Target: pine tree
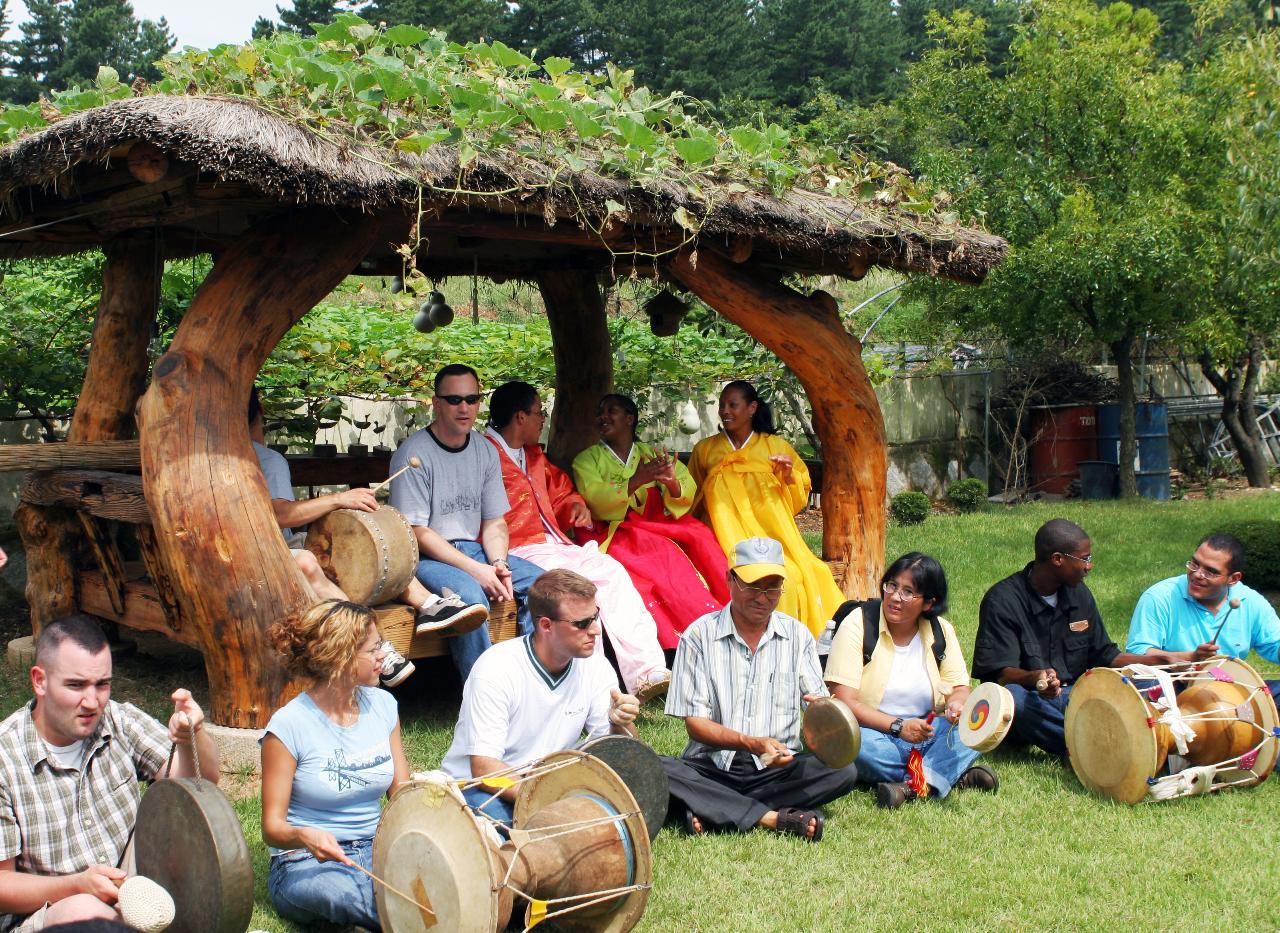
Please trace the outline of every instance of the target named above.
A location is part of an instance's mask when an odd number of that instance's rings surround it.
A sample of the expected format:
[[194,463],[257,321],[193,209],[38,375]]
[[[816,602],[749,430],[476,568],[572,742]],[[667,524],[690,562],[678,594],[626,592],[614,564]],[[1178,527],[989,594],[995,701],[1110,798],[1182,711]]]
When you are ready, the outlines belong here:
[[49,82],[54,87],[67,87],[92,81],[102,65],[113,67],[127,84],[139,76],[154,78],[159,76],[153,63],[174,47],[175,40],[165,20],[138,22],[128,0],[72,0],[65,17],[65,53],[58,67],[50,71]]
[[275,23],[267,17],[259,16],[255,21],[251,31],[251,38],[256,40],[270,37],[277,31],[277,27]]
[[504,41],[528,54],[536,54],[539,59],[555,56],[571,59],[579,70],[596,71],[606,56],[604,47],[602,3],[591,0],[521,0],[505,21]]
[[902,25],[890,0],[766,0],[760,15],[766,50],[762,66],[767,76],[768,98],[787,107],[796,107],[812,95],[816,80],[840,97],[864,104],[891,96],[901,78],[900,72],[905,44]]
[[507,32],[504,23],[508,12],[504,0],[374,0],[358,10],[361,16],[373,23],[384,22],[388,25],[408,24],[430,29],[442,29],[453,41],[464,42],[498,38]]
[[339,12],[348,12],[350,4],[344,0],[292,0],[292,9],[287,9],[281,6],[276,7],[280,20],[277,29],[300,33],[304,35],[313,35],[315,31],[312,27],[312,23],[326,24],[334,20]]
[[27,103],[35,100],[41,92],[51,88],[50,76],[61,68],[65,52],[67,4],[66,0],[27,0],[28,19],[19,25],[21,36],[13,45],[14,60],[11,68],[13,76],[8,95],[14,102]]

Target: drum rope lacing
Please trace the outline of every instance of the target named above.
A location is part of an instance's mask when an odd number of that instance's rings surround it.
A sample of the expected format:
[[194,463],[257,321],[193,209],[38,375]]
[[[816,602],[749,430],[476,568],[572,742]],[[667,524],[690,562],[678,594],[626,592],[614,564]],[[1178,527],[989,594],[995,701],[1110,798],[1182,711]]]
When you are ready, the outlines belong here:
[[1128,666],[1127,670],[1140,679],[1153,679],[1158,683],[1161,691],[1160,696],[1151,700],[1152,705],[1163,711],[1156,721],[1166,726],[1173,737],[1180,755],[1186,755],[1190,744],[1196,737],[1196,732],[1179,709],[1172,678],[1167,671],[1144,664],[1133,664]]
[[[630,893],[651,889],[651,884],[639,883],[601,891],[596,891],[544,900],[535,898],[511,883],[511,876],[524,845],[537,841],[544,841],[607,823],[620,824],[631,818],[644,816],[638,809],[631,811],[557,825],[554,831],[514,831],[510,839],[515,845],[515,853],[502,880],[494,887],[495,891],[506,889],[530,903],[529,922],[524,929],[525,933],[544,921],[591,907]],[[500,784],[489,800],[496,798],[507,788],[576,764],[578,759],[568,759],[537,765],[522,772],[520,767],[512,767],[468,780],[456,780],[455,784],[464,789],[481,786],[487,789]],[[504,825],[502,821],[485,812],[482,805],[474,809],[476,816],[495,826]],[[561,904],[573,904],[558,910],[548,911],[548,907]],[[527,842],[516,842],[517,833],[523,833]]]

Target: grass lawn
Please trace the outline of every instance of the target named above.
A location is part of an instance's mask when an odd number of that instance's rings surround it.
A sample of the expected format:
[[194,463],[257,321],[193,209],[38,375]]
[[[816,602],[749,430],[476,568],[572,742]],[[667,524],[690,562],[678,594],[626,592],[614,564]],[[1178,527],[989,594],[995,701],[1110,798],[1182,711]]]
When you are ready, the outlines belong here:
[[[958,793],[942,804],[918,804],[891,813],[877,810],[869,794],[857,792],[829,807],[825,838],[818,846],[765,833],[688,838],[675,829],[663,830],[655,844],[654,887],[642,929],[779,930],[1014,928],[1280,929],[1280,913],[1272,893],[1280,867],[1280,779],[1270,779],[1259,788],[1131,808],[1092,796],[1082,789],[1070,768],[1041,754],[997,751],[987,756],[1003,782],[998,796]],[[1222,501],[1036,504],[966,516],[933,516],[922,526],[889,529],[888,558],[919,548],[940,558],[951,582],[951,618],[967,647],[972,645],[980,599],[986,588],[1030,560],[1032,535],[1041,522],[1060,515],[1077,521],[1091,533],[1096,564],[1089,580],[1113,639],[1123,646],[1129,615],[1146,585],[1179,572],[1201,535],[1228,521],[1277,515],[1280,496],[1271,494]],[[457,697],[447,691],[423,697],[438,668],[421,669],[398,691],[410,763],[419,770],[437,765],[449,741]],[[203,688],[203,675],[195,658],[159,664],[140,658],[120,662],[117,694],[163,715],[165,692],[181,682]],[[275,931],[296,929],[271,912],[265,892],[266,854],[259,835],[257,799],[241,791],[237,805],[255,860],[258,888],[253,927]],[[685,742],[682,724],[650,711],[641,724],[641,735],[661,753],[677,754]],[[0,709],[13,710],[28,694],[24,676],[6,668],[0,675]],[[1277,669],[1255,656],[1249,661],[1264,672]]]

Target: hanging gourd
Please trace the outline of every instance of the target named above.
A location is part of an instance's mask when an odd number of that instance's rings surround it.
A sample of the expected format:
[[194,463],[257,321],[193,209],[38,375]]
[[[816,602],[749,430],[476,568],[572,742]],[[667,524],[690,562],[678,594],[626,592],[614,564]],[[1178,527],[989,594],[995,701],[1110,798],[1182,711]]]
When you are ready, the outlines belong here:
[[651,330],[654,335],[662,337],[675,336],[682,320],[689,310],[687,304],[665,289],[645,303],[644,310],[649,317]]

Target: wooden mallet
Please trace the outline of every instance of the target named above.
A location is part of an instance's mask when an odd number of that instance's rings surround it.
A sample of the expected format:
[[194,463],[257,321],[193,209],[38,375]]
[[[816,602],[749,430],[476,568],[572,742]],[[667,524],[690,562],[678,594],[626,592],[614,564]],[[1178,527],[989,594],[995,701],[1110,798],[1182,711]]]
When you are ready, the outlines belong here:
[[418,457],[414,456],[409,458],[408,464],[375,486],[371,487],[371,492],[376,493],[380,490],[388,485],[393,480],[411,468],[421,467],[421,462]]
[[1233,597],[1229,600],[1228,607],[1229,607],[1217,629],[1210,643],[1216,644],[1219,636],[1221,632],[1232,612],[1241,605],[1241,600],[1237,597]]

